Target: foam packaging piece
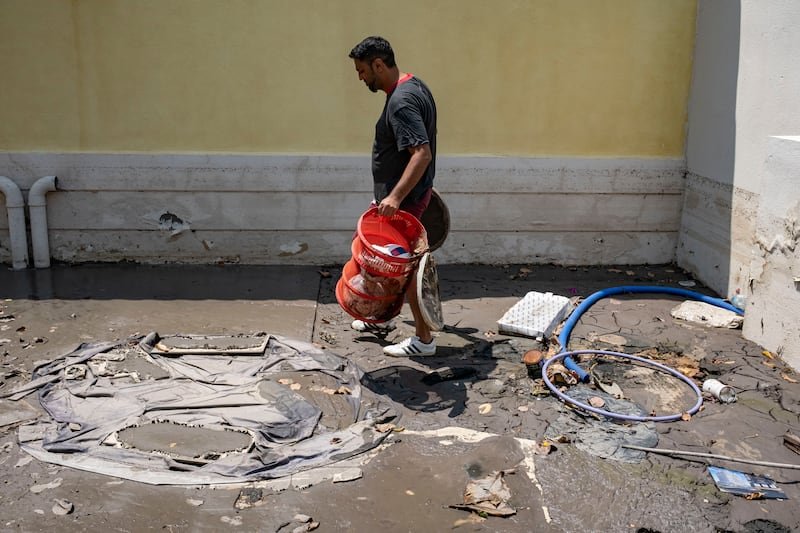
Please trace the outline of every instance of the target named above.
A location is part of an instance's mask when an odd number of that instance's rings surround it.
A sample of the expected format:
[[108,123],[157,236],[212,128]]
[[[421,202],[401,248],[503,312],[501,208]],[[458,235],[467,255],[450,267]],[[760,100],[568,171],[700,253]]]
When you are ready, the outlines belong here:
[[557,325],[569,315],[572,305],[569,298],[548,292],[544,293],[531,291],[509,309],[498,322],[498,329],[501,333],[516,334],[538,338],[547,338],[551,336]]

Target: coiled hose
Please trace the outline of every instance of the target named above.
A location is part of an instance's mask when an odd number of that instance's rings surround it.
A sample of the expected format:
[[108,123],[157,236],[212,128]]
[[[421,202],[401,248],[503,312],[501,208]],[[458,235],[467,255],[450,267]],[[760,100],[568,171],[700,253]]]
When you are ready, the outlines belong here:
[[682,413],[658,416],[638,416],[615,413],[591,406],[568,396],[556,388],[547,376],[547,369],[551,363],[563,359],[564,366],[576,373],[581,382],[587,382],[591,376],[572,359],[572,355],[589,354],[600,354],[630,359],[652,366],[670,374],[685,382],[695,393],[698,401],[686,412],[691,415],[697,412],[702,404],[702,394],[698,387],[690,379],[679,372],[659,363],[640,357],[614,352],[598,350],[584,350],[572,352],[567,351],[570,334],[583,313],[600,299],[619,294],[668,294],[701,301],[743,315],[744,311],[719,298],[712,297],[688,290],[670,287],[648,286],[620,286],[606,289],[593,293],[576,308],[566,322],[558,338],[561,348],[560,352],[554,357],[544,363],[542,373],[545,384],[560,399],[588,411],[611,418],[629,421],[648,421],[665,422],[676,421],[683,417]]
[[[649,286],[622,286],[604,289],[593,293],[576,308],[565,323],[561,332],[557,337],[561,348],[559,353],[567,352],[570,335],[576,324],[584,312],[601,299],[615,295],[624,294],[668,294],[701,301],[721,308],[733,311],[739,315],[744,315],[743,310],[722,299],[683,289],[671,287]],[[577,373],[581,382],[588,382],[589,374],[584,370],[570,357],[566,356],[563,363],[568,369]]]

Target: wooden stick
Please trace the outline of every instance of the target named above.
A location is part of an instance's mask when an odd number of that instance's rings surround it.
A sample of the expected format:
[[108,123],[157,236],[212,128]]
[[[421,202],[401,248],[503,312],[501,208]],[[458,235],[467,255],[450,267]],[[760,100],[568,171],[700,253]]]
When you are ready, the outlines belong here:
[[624,448],[667,455],[682,455],[698,457],[710,458],[727,461],[743,463],[769,467],[800,470],[800,465],[794,464],[778,463],[752,460],[748,459],[735,458],[722,455],[698,452],[674,450],[668,449],[642,447],[631,445],[624,444],[620,447]]

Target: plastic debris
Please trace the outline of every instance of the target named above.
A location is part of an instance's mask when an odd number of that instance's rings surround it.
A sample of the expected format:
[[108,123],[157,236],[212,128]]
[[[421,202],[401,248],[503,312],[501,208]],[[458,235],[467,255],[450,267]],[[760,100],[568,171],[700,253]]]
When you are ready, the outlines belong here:
[[701,324],[713,327],[735,329],[742,327],[743,321],[743,317],[733,311],[715,306],[704,302],[691,300],[685,301],[672,309],[670,313],[673,318]]
[[702,390],[710,394],[722,403],[731,403],[736,401],[736,393],[731,387],[715,379],[708,379],[703,382]]
[[505,475],[514,471],[503,471],[495,472],[483,478],[471,481],[467,485],[464,494],[464,500],[462,504],[450,505],[451,508],[475,511],[479,513],[494,516],[507,517],[516,514],[516,510],[507,503],[511,497],[511,493],[504,479]]
[[548,366],[547,371],[548,377],[553,384],[574,385],[578,383],[578,379],[577,374],[567,369],[566,367],[559,363],[553,363]]
[[234,504],[235,509],[245,509],[257,506],[262,503],[262,490],[258,488],[253,488],[249,487],[241,490]]
[[537,442],[534,446],[534,452],[536,455],[545,456],[551,453],[556,450],[556,447],[552,445],[550,441],[544,438],[541,442]]
[[64,499],[55,499],[54,502],[55,502],[52,508],[52,512],[56,515],[63,516],[72,513],[74,509],[74,505],[68,500]]
[[720,467],[709,466],[708,470],[719,490],[737,495],[742,496],[748,499],[786,499],[785,493],[772,479],[762,476],[758,476]]

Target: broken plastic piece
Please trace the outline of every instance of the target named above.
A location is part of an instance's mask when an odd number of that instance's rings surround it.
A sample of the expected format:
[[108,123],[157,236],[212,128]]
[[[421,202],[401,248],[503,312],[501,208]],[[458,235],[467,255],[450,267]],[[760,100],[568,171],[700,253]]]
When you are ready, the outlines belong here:
[[784,491],[771,479],[766,477],[749,474],[719,467],[709,466],[708,470],[718,488],[722,491],[746,497],[749,499],[787,499]]
[[511,497],[511,493],[504,479],[504,475],[510,471],[499,471],[480,479],[471,481],[467,485],[464,494],[464,503],[450,506],[452,508],[469,510],[488,515],[506,517],[516,514],[516,510],[507,503]]

